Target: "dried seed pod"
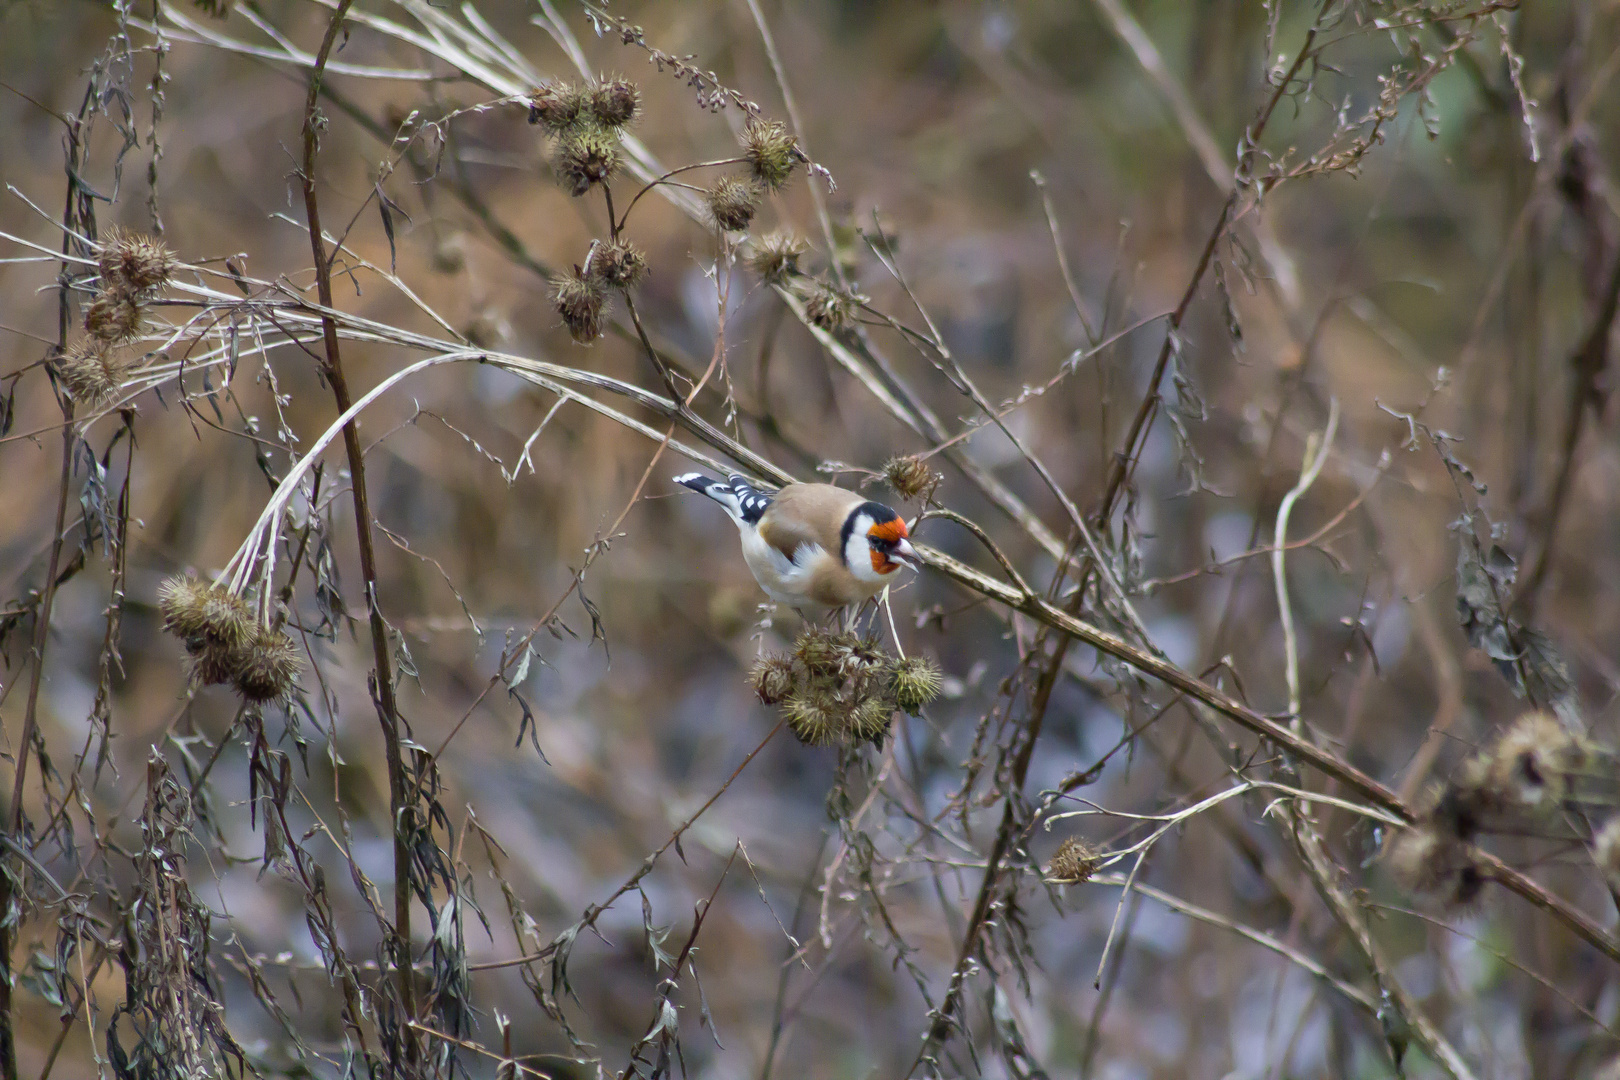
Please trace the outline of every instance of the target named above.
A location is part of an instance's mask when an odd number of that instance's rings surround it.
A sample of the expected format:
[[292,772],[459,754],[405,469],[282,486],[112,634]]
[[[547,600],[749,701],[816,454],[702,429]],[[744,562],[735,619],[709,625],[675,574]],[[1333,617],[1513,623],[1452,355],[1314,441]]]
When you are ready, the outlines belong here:
[[844,714],[845,732],[855,742],[876,742],[887,733],[894,711],[893,703],[880,696],[870,696],[861,699]]
[[159,608],[164,620],[163,629],[179,637],[193,654],[209,651],[224,653],[241,650],[252,640],[256,625],[250,604],[221,585],[205,583],[189,576],[167,579],[158,590]]
[[727,176],[719,179],[706,194],[709,212],[713,221],[723,229],[730,231],[742,231],[747,229],[759,205],[763,189],[750,179]]
[[560,136],[575,130],[587,115],[591,95],[580,87],[564,81],[544,83],[530,94],[529,123],[541,125],[549,133]]
[[942,481],[943,477],[928,466],[922,457],[915,455],[905,455],[892,458],[885,464],[883,471],[886,482],[902,499],[910,501],[930,490]]
[[813,746],[827,745],[836,739],[839,733],[837,703],[822,690],[814,689],[792,693],[782,701],[782,710],[789,727],[802,743]]
[[217,685],[231,683],[240,665],[242,653],[238,651],[221,647],[208,647],[192,654],[190,666],[191,675],[202,685]]
[[1497,739],[1486,756],[1490,788],[1499,796],[1526,809],[1552,808],[1570,793],[1574,773],[1584,765],[1587,755],[1581,740],[1552,715],[1544,712],[1532,712],[1524,715]]
[[751,173],[758,182],[772,191],[779,190],[790,179],[795,168],[804,157],[797,147],[797,140],[781,122],[755,119],[749,123],[742,136],[741,140]]
[[600,128],[586,127],[570,132],[560,139],[553,156],[553,168],[571,194],[577,197],[586,194],[595,184],[604,183],[613,177],[621,167],[622,159],[614,137]]
[[607,285],[627,289],[635,287],[647,274],[648,266],[645,254],[635,245],[626,241],[599,244],[590,259],[591,273]]
[[157,238],[115,227],[109,230],[98,257],[103,293],[120,293],[133,297],[145,296],[159,289],[167,283],[178,263],[176,255]]
[[1088,880],[1095,874],[1101,863],[1100,856],[1080,838],[1071,836],[1064,840],[1048,864],[1046,876],[1051,882],[1063,884],[1080,884]]
[[601,335],[603,322],[608,311],[608,302],[602,283],[593,276],[586,276],[577,265],[569,275],[553,280],[555,306],[574,340],[582,344],[589,344]]
[[918,656],[896,660],[891,669],[889,679],[889,689],[897,705],[906,712],[914,715],[939,695],[943,682],[939,669],[928,659]]
[[824,281],[817,280],[810,285],[804,297],[805,313],[811,323],[831,332],[837,332],[847,327],[853,318],[858,298]]
[[432,266],[435,272],[448,275],[458,273],[465,268],[467,243],[464,234],[456,231],[442,236],[434,246],[432,256]]
[[140,305],[133,296],[121,291],[112,291],[99,294],[85,310],[84,327],[91,336],[109,344],[125,343],[139,336],[144,330],[143,314]]
[[793,692],[796,682],[794,666],[790,658],[783,656],[762,657],[753,668],[750,679],[752,687],[762,702],[768,705],[777,704]]
[[599,83],[590,93],[589,108],[595,119],[606,127],[617,128],[632,123],[638,115],[640,107],[640,94],[636,84],[623,78],[616,78]]
[[283,632],[260,626],[249,645],[238,653],[232,679],[237,690],[247,701],[259,703],[284,700],[290,695],[300,666],[296,644]]
[[835,672],[840,662],[840,650],[837,638],[823,630],[811,627],[803,630],[795,643],[794,652],[799,661],[804,665],[811,675],[828,675]]
[[1385,860],[1392,877],[1401,888],[1417,896],[1438,901],[1444,907],[1450,909],[1467,906],[1477,899],[1486,881],[1485,873],[1467,844],[1429,825],[1418,825],[1401,830],[1390,839],[1385,855]]
[[775,285],[780,284],[801,273],[797,260],[806,252],[806,243],[790,233],[777,231],[756,240],[746,258],[747,264],[766,284]]
[[105,342],[87,335],[74,341],[65,353],[53,362],[54,370],[69,394],[77,403],[91,409],[99,408],[117,396],[128,366]]

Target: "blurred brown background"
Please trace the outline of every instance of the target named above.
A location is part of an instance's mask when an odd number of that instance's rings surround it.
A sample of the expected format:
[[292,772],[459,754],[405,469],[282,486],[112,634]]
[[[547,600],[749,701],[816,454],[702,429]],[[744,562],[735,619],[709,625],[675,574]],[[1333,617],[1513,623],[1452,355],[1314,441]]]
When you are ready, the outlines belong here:
[[[1243,213],[1180,329],[1182,444],[1168,415],[1156,421],[1135,474],[1123,571],[1155,641],[1194,674],[1227,658],[1223,684],[1265,713],[1287,709],[1277,603],[1264,557],[1180,578],[1270,538],[1278,504],[1335,398],[1343,415],[1326,469],[1293,514],[1290,538],[1327,534],[1288,556],[1306,719],[1350,760],[1392,786],[1416,791],[1523,706],[1456,619],[1457,518],[1477,507],[1522,569],[1540,557],[1563,461],[1574,454],[1545,578],[1524,616],[1564,658],[1583,722],[1612,743],[1620,668],[1620,454],[1603,374],[1569,451],[1575,352],[1595,320],[1614,259],[1620,7],[1583,1],[1540,3],[1488,20],[1419,101],[1409,96],[1357,170],[1286,181]],[[616,890],[775,725],[744,676],[796,623],[752,634],[761,600],[719,509],[668,484],[688,463],[668,452],[580,589],[601,618],[569,596],[518,691],[533,709],[535,744],[519,734],[522,705],[490,682],[504,647],[545,616],[635,491],[655,445],[603,417],[565,404],[522,455],[555,399],[492,368],[457,364],[408,380],[363,416],[385,617],[399,631],[400,707],[417,742],[436,751],[459,875],[489,919],[462,912],[473,966],[531,953]],[[1296,51],[1317,7],[1284,1],[1268,57],[1268,9],[1242,0],[1030,3],[761,3],[797,106],[802,144],[838,185],[798,177],[760,216],[810,239],[814,268],[829,256],[809,184],[821,185],[841,256],[874,306],[915,326],[916,309],[856,232],[880,227],[958,361],[994,403],[1047,383],[1089,338],[1060,271],[1034,170],[1043,176],[1087,323],[1109,336],[1175,307],[1221,209],[1243,131],[1271,92],[1265,73]],[[828,813],[838,754],[778,736],[639,886],[673,953],[739,839],[750,863],[731,867],[709,913],[677,1005],[690,1075],[860,1077],[904,1074],[944,988],[1000,808],[915,822],[945,812],[1034,627],[933,575],[896,594],[901,641],[944,667],[948,695],[904,730],[885,796],[863,822],[883,910],[847,867],[823,910],[818,890],[842,837]],[[181,645],[161,632],[155,591],[166,576],[223,567],[271,494],[247,431],[306,447],[336,416],[313,359],[274,354],[279,416],[260,360],[244,359],[202,424],[178,408],[173,384],[136,400],[127,572],[105,768],[93,715],[112,579],[104,545],[92,544],[55,599],[38,718],[80,850],[38,853],[96,911],[126,890],[154,746],[182,773],[230,736],[239,703],[220,687],[188,692]],[[1092,986],[1120,889],[1099,884],[1049,890],[1026,875],[1014,916],[1030,936],[1028,969],[979,981],[965,1012],[984,1057],[958,1056],[963,1074],[1015,1075],[1008,1030],[1053,1077],[1394,1076],[1377,1021],[1277,954],[1148,899],[1132,900],[1102,994]],[[563,269],[606,227],[601,203],[559,189],[520,104],[464,115],[389,178],[400,279],[477,344],[660,387],[633,340],[572,344],[532,263]],[[330,12],[319,4],[263,0],[217,20],[173,2],[166,32],[155,202],[166,242],[189,263],[243,253],[249,274],[309,284],[310,251],[297,178],[305,70],[193,40],[212,35],[275,52],[266,28],[313,53]],[[1620,989],[1613,967],[1515,898],[1492,892],[1442,925],[1386,910],[1377,927],[1397,973],[1484,1077],[1589,1077],[1614,1051]],[[151,231],[152,4],[130,4],[126,54],[112,5],[11,0],[0,12],[1,229],[54,250],[62,201],[63,114],[77,110],[94,64],[127,89],[137,141],[117,171],[119,101],[95,125],[88,176],[101,221]],[[186,866],[196,898],[212,911],[212,961],[228,1027],[263,1074],[338,1074],[344,1033],[296,885],[261,863],[263,820],[251,821],[246,748],[234,739],[219,758]],[[828,461],[859,471],[928,447],[836,366],[772,292],[739,267],[730,283],[723,370],[695,408],[802,479]],[[382,746],[365,683],[372,662],[347,497],[320,535],[350,615],[302,677],[312,710],[266,711],[266,736],[294,759],[294,821],[339,832],[385,898],[393,876]],[[56,498],[61,419],[41,362],[58,333],[54,263],[0,263],[0,385],[11,397],[0,455],[0,614],[20,610],[43,581]],[[332,74],[318,172],[325,225],[379,266],[392,257],[371,193],[390,133],[414,109],[426,119],[500,96],[395,38],[356,24],[332,63],[429,70],[431,81]],[[1141,880],[1285,942],[1353,982],[1360,976],[1337,928],[1258,814],[1263,802],[1170,833]],[[1163,320],[1127,332],[1007,418],[1082,508],[1094,505],[1163,339]],[[564,1009],[615,1073],[657,1012],[658,980],[634,892],[577,939]],[[630,223],[653,268],[637,304],[658,339],[701,372],[716,346],[715,237],[662,199],[643,199]],[[1370,20],[1407,18],[1392,4],[1347,3],[1308,94],[1281,103],[1262,145],[1300,162],[1371,105],[1399,50]],[[1079,650],[1048,714],[1025,789],[1032,796],[1087,768],[1164,703]],[[656,48],[684,56],[787,121],[783,97],[747,2],[614,3]],[[699,109],[691,89],[560,2],[591,68],[637,79],[645,106],[635,132],[667,167],[731,156],[740,113]],[[1157,813],[1224,784],[1224,769],[1184,712],[1171,711],[1079,793],[1116,811]],[[511,966],[471,972],[472,1041],[499,1050],[495,1011],[513,1019],[513,1049],[552,1075],[588,1075]],[[16,950],[19,1065],[36,1076],[63,1024],[33,982],[56,944],[61,910],[28,905]],[[328,833],[305,834],[353,959],[378,960],[378,934]],[[485,0],[475,10],[541,74],[579,78],[532,3]],[[105,1027],[126,986],[110,962],[92,984],[92,1028],[72,1023],[53,1075],[108,1073]],[[1065,512],[1006,437],[990,428],[962,445],[1062,536]],[[1053,564],[953,467],[938,498],[982,524],[1038,588]],[[444,336],[375,273],[336,277],[336,306],[367,318]],[[955,434],[977,412],[924,357],[879,329],[888,356]],[[1578,858],[1503,848],[1610,927],[1615,905]],[[32,621],[7,635],[0,702],[8,764],[19,749]],[[417,356],[349,342],[344,359],[357,394]],[[1028,837],[1028,857],[1042,863],[1071,831],[1107,845],[1127,823],[1080,817]],[[251,956],[295,1029],[328,1060],[299,1059],[248,985]],[[1482,485],[1459,490],[1433,446],[1385,409],[1421,413]],[[979,566],[993,564],[959,528],[933,520],[920,537]],[[493,866],[536,924],[533,940],[515,938]],[[81,538],[82,454],[68,501],[69,553]],[[1356,868],[1374,900],[1409,907],[1375,868]],[[116,413],[82,431],[97,458],[119,427]],[[1432,54],[1468,23],[1455,19],[1417,34]],[[309,626],[320,620],[307,578],[293,607]],[[110,491],[123,482],[127,443],[108,456]],[[1377,839],[1359,826],[1346,847],[1370,860]],[[358,5],[410,26],[409,5]],[[472,1075],[494,1075],[495,1060],[464,1051]],[[1524,60],[1517,91],[1500,42]]]

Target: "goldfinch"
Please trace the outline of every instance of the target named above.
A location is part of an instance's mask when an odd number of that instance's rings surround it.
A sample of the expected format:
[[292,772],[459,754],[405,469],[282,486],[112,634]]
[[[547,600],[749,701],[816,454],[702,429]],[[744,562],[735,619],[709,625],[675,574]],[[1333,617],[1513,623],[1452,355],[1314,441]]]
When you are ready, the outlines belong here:
[[724,482],[694,472],[673,477],[675,482],[709,497],[721,505],[739,528],[745,561],[765,593],[774,601],[794,608],[810,619],[838,608],[859,604],[883,591],[903,564],[917,569],[921,560],[909,540],[906,522],[890,507],[865,499],[857,493],[828,484],[789,484],[771,495],[758,490],[743,477],[734,475]]

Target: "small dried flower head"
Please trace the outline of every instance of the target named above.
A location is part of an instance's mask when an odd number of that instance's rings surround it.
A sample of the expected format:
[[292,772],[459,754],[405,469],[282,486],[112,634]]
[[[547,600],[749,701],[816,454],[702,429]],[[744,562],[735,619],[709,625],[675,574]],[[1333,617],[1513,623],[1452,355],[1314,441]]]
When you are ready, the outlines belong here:
[[1524,715],[1498,738],[1487,755],[1490,783],[1500,795],[1527,809],[1549,808],[1561,802],[1570,792],[1574,774],[1585,762],[1585,750],[1580,740],[1552,715],[1544,712],[1532,712]]
[[542,125],[548,133],[560,136],[573,131],[585,119],[590,101],[589,93],[576,85],[563,81],[553,81],[541,85],[530,96],[529,123]]
[[793,662],[789,657],[774,655],[761,658],[754,667],[751,674],[751,685],[762,702],[768,705],[778,704],[793,691],[796,682]]
[[602,283],[594,277],[585,274],[576,265],[571,274],[555,279],[553,283],[556,308],[574,340],[582,344],[589,344],[601,335],[603,322],[608,310],[607,298]]
[[1091,847],[1079,838],[1071,836],[1064,840],[1048,864],[1046,877],[1053,882],[1063,884],[1080,884],[1090,879],[1099,867],[1101,859]]
[[832,672],[842,679],[859,679],[884,662],[885,656],[874,639],[864,639],[854,634],[840,634],[831,638],[833,653]]
[[571,194],[577,197],[586,194],[595,184],[604,183],[617,173],[622,163],[620,152],[613,135],[599,128],[587,127],[572,132],[560,139],[553,157],[553,168]]
[[166,580],[159,589],[159,609],[164,618],[163,629],[180,637],[190,653],[212,652],[225,653],[241,650],[249,644],[257,628],[250,604],[221,585],[205,583],[189,575]]
[[856,742],[879,742],[888,731],[894,710],[894,703],[881,696],[871,696],[859,699],[847,713],[845,718],[846,730],[850,738]]
[[748,266],[767,284],[774,285],[780,284],[801,273],[797,260],[806,252],[806,245],[802,240],[788,232],[776,231],[756,240],[747,257]]
[[838,636],[814,627],[803,630],[795,643],[794,654],[812,675],[830,675],[836,672],[840,664],[842,653]]
[[247,701],[259,703],[284,700],[290,695],[299,667],[297,646],[284,632],[259,626],[249,646],[239,652],[232,680],[236,688]]
[[943,479],[941,475],[929,467],[924,459],[917,455],[902,455],[890,459],[884,466],[884,477],[888,485],[904,500],[912,500],[932,489]]
[[742,231],[747,229],[759,205],[762,191],[758,184],[746,178],[726,176],[717,181],[706,193],[708,208],[712,220],[723,229],[730,231]]
[[633,243],[622,241],[599,244],[590,258],[591,273],[607,285],[627,289],[633,288],[643,280],[649,270],[645,254]]
[[164,243],[152,237],[115,227],[110,229],[101,249],[98,260],[103,292],[119,292],[132,296],[144,296],[156,291],[168,282],[178,262],[177,257]]
[[1595,864],[1604,877],[1610,888],[1620,890],[1620,814],[1610,818],[1594,839],[1593,846],[1593,856]]
[[432,254],[432,267],[436,272],[448,275],[458,273],[465,268],[467,245],[465,235],[459,232],[451,232],[442,236],[434,246]]
[[914,715],[939,695],[942,687],[942,677],[938,668],[929,660],[919,655],[896,661],[891,668],[889,680],[889,689],[897,705],[906,712]]
[[1391,876],[1402,889],[1416,896],[1437,901],[1447,909],[1465,907],[1478,898],[1486,879],[1467,844],[1426,823],[1398,831],[1389,841],[1385,858]]
[[742,136],[742,143],[751,173],[758,182],[772,191],[779,190],[789,179],[802,158],[796,139],[781,122],[756,120],[749,123]]
[[827,282],[818,280],[811,285],[804,298],[806,317],[815,325],[831,332],[841,331],[852,321],[858,298]]
[[127,366],[105,342],[93,337],[86,336],[73,342],[65,353],[54,361],[55,372],[74,401],[91,409],[98,408],[114,398],[119,392]]
[[482,349],[498,349],[512,337],[512,327],[504,312],[499,307],[492,305],[485,305],[474,312],[470,320],[462,329],[462,333],[472,345]]
[[202,685],[218,685],[228,683],[232,681],[241,663],[242,651],[220,647],[208,647],[192,654],[190,664],[190,673]]
[[104,342],[112,344],[124,343],[140,335],[143,330],[143,320],[140,305],[131,295],[121,291],[112,291],[99,294],[86,309],[84,317],[84,327],[90,335]]
[[790,694],[782,703],[782,710],[789,727],[800,741],[810,746],[824,746],[835,740],[839,733],[838,703],[819,687]]
[[215,18],[224,18],[228,16],[232,5],[232,0],[193,0],[194,6],[205,14]]
[[589,108],[595,119],[603,125],[617,129],[634,121],[640,110],[640,94],[636,84],[623,78],[616,78],[599,83],[590,93]]

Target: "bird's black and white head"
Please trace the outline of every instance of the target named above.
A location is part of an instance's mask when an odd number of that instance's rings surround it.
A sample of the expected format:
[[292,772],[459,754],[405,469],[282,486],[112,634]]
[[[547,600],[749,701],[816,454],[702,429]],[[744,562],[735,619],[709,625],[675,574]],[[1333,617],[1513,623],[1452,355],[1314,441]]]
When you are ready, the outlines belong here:
[[854,508],[844,523],[841,550],[844,563],[857,578],[866,582],[887,584],[894,573],[904,565],[914,569],[920,567],[920,558],[908,539],[909,533],[904,520],[891,508],[880,503],[868,501]]

